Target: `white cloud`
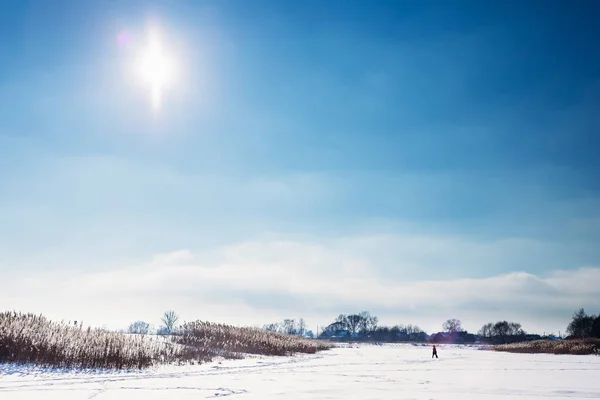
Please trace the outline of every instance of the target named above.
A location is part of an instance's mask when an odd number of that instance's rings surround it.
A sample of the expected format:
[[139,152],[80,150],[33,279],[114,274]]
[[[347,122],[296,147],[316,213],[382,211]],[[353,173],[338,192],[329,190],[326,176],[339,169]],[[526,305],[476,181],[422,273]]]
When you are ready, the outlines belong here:
[[153,258],[152,264],[163,265],[176,265],[187,262],[191,261],[194,257],[191,251],[187,249],[179,250],[167,253],[156,254]]
[[[565,327],[572,312],[579,307],[589,308],[589,312],[599,312],[600,306],[597,291],[600,284],[600,268],[591,267],[572,270],[555,270],[542,276],[522,271],[479,278],[454,277],[440,280],[436,273],[426,274],[427,278],[406,280],[401,275],[381,275],[378,264],[383,258],[407,253],[415,255],[408,266],[402,266],[402,258],[397,258],[398,268],[440,270],[439,259],[426,257],[428,251],[439,252],[442,247],[454,248],[459,261],[461,252],[475,245],[455,238],[431,248],[422,244],[435,244],[441,238],[418,240],[400,237],[372,238],[338,239],[330,242],[318,243],[268,240],[242,243],[221,248],[213,254],[195,255],[187,249],[156,255],[148,263],[96,273],[84,273],[68,276],[52,274],[18,279],[0,295],[0,300],[5,307],[46,314],[54,318],[81,319],[95,325],[123,326],[135,319],[145,319],[156,323],[162,311],[172,308],[180,312],[184,319],[201,319],[240,324],[258,325],[287,317],[304,317],[311,323],[327,324],[339,313],[357,312],[366,309],[378,315],[385,324],[412,323],[430,331],[439,329],[444,318],[460,317],[469,330],[477,330],[483,323],[500,319],[518,320],[529,330],[559,331]],[[527,246],[521,243],[517,248],[526,252]],[[397,253],[398,248],[404,248],[406,252]]]

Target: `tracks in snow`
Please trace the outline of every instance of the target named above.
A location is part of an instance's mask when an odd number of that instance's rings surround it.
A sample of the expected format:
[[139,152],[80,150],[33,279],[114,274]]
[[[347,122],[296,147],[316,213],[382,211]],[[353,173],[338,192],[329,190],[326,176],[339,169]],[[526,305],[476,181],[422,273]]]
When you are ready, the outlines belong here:
[[[178,398],[175,392],[195,392],[195,397],[206,398],[218,398],[247,393],[247,389],[223,387],[213,387],[204,384],[210,381],[210,376],[218,376],[242,374],[267,373],[312,361],[324,357],[320,355],[304,355],[282,358],[266,358],[247,365],[240,365],[235,361],[228,365],[216,365],[212,363],[189,367],[174,367],[169,371],[164,371],[167,367],[162,367],[141,372],[109,373],[91,373],[81,376],[81,374],[57,373],[65,376],[56,376],[57,372],[45,372],[37,367],[28,374],[27,367],[22,367],[23,371],[13,372],[0,380],[0,398],[2,393],[33,392],[43,392],[47,394],[54,392],[87,392],[86,398],[96,400],[105,398],[112,398],[111,394],[116,391],[133,391],[137,393],[146,392],[168,391]],[[181,385],[173,384],[174,381],[198,381],[199,385]],[[17,375],[18,379],[11,379],[10,375]],[[252,358],[240,361],[252,361]]]

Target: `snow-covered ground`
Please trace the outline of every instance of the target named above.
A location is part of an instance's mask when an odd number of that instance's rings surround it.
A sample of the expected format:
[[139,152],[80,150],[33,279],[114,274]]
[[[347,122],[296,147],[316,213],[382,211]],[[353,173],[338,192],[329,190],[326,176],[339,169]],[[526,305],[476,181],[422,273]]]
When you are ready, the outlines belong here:
[[0,400],[30,399],[117,399],[195,399],[225,397],[232,399],[361,399],[522,399],[600,399],[600,356],[584,356],[529,355],[489,352],[466,347],[444,346],[439,347],[439,359],[431,359],[430,348],[410,345],[362,345],[336,349],[315,355],[306,355],[287,358],[256,357],[243,360],[231,360],[197,366],[175,367],[163,367],[141,372],[91,372],[55,371],[0,364]]

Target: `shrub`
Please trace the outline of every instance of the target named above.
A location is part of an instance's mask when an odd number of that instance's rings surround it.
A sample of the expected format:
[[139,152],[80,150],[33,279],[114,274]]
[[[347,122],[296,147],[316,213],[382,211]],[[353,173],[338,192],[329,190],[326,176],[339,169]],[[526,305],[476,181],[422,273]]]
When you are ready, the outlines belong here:
[[561,354],[583,355],[592,354],[597,354],[600,347],[600,339],[588,338],[590,339],[556,340],[539,340],[524,342],[491,346],[491,350],[517,353],[538,353]]
[[147,322],[141,321],[137,321],[129,325],[128,332],[128,333],[135,334],[148,334],[150,331],[150,326]]

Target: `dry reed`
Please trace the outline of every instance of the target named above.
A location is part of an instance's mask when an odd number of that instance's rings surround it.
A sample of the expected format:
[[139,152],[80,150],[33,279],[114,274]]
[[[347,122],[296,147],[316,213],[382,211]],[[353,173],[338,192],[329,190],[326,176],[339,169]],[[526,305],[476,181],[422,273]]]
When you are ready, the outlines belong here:
[[44,366],[90,368],[144,368],[156,363],[163,363],[178,360],[179,350],[175,347],[146,336],[130,335],[98,329],[86,329],[70,324],[53,322],[40,315],[11,312],[0,313],[0,362],[31,363]]
[[207,362],[218,356],[229,358],[243,358],[243,353],[275,356],[288,355],[294,353],[312,353],[331,348],[329,344],[288,335],[283,335],[252,328],[242,328],[198,321],[184,324],[181,334],[162,337],[152,335],[133,335],[98,329],[87,329],[62,322],[53,322],[40,315],[11,312],[0,313],[0,362],[33,364],[47,367],[97,369],[143,369],[157,364],[189,362]]
[[288,355],[294,353],[313,353],[331,348],[330,344],[315,340],[306,339],[296,336],[275,333],[255,328],[242,328],[200,321],[184,323],[182,336],[178,339],[180,344],[197,348],[209,348],[224,355],[229,355],[242,353],[278,356]]
[[499,351],[517,353],[537,353],[560,354],[585,355],[592,354],[598,354],[600,347],[600,339],[589,338],[589,339],[555,340],[537,340],[533,341],[508,344],[496,345],[491,347],[492,350]]

